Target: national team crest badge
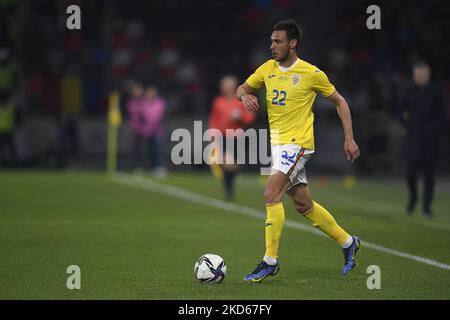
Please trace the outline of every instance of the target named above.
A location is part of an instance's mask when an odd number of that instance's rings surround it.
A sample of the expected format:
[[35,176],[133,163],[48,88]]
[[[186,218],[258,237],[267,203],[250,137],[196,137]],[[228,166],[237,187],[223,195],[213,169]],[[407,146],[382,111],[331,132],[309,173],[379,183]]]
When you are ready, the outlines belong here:
[[301,79],[301,76],[294,74],[291,79],[291,82],[293,86],[297,86],[299,83]]

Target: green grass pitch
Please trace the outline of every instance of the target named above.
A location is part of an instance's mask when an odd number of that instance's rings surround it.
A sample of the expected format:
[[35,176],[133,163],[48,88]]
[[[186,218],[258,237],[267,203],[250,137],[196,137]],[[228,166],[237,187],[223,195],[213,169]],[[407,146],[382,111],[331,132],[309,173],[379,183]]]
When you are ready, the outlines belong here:
[[[242,281],[243,275],[252,270],[264,252],[264,221],[197,202],[187,201],[155,190],[124,184],[105,174],[74,172],[63,173],[47,172],[0,172],[0,299],[432,299],[450,299],[450,271],[406,258],[364,247],[358,256],[359,266],[346,277],[340,275],[343,259],[340,247],[330,239],[285,226],[280,249],[281,269],[279,275],[266,279],[262,284],[248,284]],[[330,210],[342,226],[365,241],[450,265],[450,199],[448,191],[438,190],[435,201],[435,220],[425,220],[418,211],[411,218],[404,215],[405,191],[402,184],[359,179],[353,188],[345,188],[341,180],[311,177],[311,188],[314,198]],[[222,199],[221,183],[207,174],[174,174],[160,183],[174,186],[212,198]],[[228,273],[223,283],[216,285],[198,284],[193,275],[194,263],[199,256],[209,252],[221,255],[227,263]],[[263,184],[259,176],[243,175],[238,178],[236,204],[264,211]],[[381,270],[381,290],[369,290],[366,285],[368,265],[378,265]],[[81,269],[81,290],[67,290],[68,265],[78,265]],[[285,197],[286,219],[305,224],[309,223],[293,210],[289,200]]]

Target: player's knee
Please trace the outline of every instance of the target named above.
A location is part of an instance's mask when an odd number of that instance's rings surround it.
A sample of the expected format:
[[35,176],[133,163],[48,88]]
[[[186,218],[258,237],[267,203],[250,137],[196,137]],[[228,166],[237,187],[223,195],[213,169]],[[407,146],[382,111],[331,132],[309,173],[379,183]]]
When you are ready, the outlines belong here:
[[282,193],[272,189],[269,189],[264,192],[265,203],[267,204],[271,204],[281,202],[282,200]]
[[307,213],[313,208],[313,204],[312,201],[307,201],[304,200],[300,201],[295,201],[295,205],[294,203],[295,208],[299,213],[303,215]]

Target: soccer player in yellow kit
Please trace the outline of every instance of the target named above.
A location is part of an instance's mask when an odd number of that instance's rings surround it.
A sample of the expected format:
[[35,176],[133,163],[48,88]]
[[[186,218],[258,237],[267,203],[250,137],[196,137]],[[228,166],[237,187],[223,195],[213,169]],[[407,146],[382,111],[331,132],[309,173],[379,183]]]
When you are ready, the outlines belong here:
[[259,107],[257,97],[253,94],[264,84],[266,88],[266,96],[271,139],[272,163],[271,174],[268,178],[264,195],[265,199],[267,215],[265,232],[266,242],[266,251],[262,261],[255,270],[244,277],[245,282],[259,282],[271,275],[277,274],[279,270],[278,249],[285,218],[285,212],[282,201],[283,196],[286,192],[293,201],[296,209],[317,228],[335,240],[343,249],[344,257],[343,274],[345,275],[356,266],[355,255],[360,247],[360,239],[347,233],[326,209],[312,199],[307,183],[305,168],[305,164],[314,152],[313,114],[312,107],[317,93],[321,94],[334,103],[343,126],[345,136],[344,149],[347,160],[353,161],[359,157],[359,149],[354,140],[350,110],[347,103],[330,82],[325,73],[313,65],[297,57],[297,50],[302,34],[300,27],[295,20],[290,19],[275,23],[271,37],[271,50],[273,58],[259,67],[237,90],[236,97],[243,102],[246,108],[251,111],[257,111]]

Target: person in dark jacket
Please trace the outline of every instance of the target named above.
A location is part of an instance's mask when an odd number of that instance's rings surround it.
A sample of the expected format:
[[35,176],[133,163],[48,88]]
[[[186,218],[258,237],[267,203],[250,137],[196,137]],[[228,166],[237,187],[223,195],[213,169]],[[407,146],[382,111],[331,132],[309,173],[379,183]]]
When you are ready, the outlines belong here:
[[401,111],[401,119],[406,131],[405,144],[406,172],[407,183],[409,194],[409,199],[407,205],[407,213],[411,215],[416,206],[418,198],[417,193],[417,182],[419,174],[423,174],[424,178],[423,212],[425,216],[432,217],[431,207],[432,203],[435,185],[435,173],[438,156],[438,143],[440,124],[443,118],[443,102],[441,94],[437,86],[430,81],[431,77],[431,71],[429,66],[424,62],[420,61],[413,64],[413,77],[414,83],[407,91],[402,102]]

